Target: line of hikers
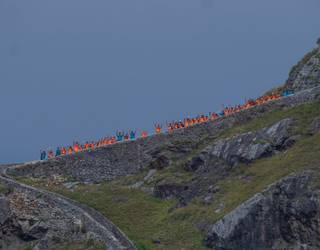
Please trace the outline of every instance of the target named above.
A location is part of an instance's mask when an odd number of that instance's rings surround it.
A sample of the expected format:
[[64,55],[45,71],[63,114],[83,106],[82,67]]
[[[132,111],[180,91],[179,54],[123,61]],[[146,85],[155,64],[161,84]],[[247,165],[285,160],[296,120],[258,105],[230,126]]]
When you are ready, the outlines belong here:
[[[265,95],[256,99],[251,99],[247,101],[242,105],[237,105],[233,107],[225,107],[222,111],[217,113],[211,112],[207,115],[202,114],[197,116],[193,118],[185,118],[184,120],[176,121],[171,122],[166,124],[167,131],[170,135],[175,130],[189,127],[198,124],[206,122],[215,120],[220,117],[227,116],[240,111],[251,108],[255,106],[263,104],[270,101],[277,100],[283,97],[294,95],[294,91],[286,90],[281,94],[275,94]],[[128,141],[134,141],[137,137],[137,131],[131,130],[126,133],[122,131],[117,131],[115,136],[103,138],[97,141],[88,142],[81,144],[78,142],[74,142],[71,146],[65,147],[58,147],[55,152],[52,150],[45,151],[45,150],[40,151],[40,159],[43,160],[50,159],[56,157],[65,155],[69,155],[80,152],[86,150],[92,150],[98,147],[114,144],[119,142]],[[155,134],[162,134],[162,126],[159,122],[154,125]],[[144,138],[148,136],[148,132],[144,130],[140,133],[140,138]]]

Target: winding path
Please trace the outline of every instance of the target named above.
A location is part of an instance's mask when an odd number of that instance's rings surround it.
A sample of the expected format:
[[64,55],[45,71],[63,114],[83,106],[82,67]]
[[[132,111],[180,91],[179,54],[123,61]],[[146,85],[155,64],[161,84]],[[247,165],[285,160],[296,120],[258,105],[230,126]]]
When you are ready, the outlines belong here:
[[23,191],[26,191],[37,195],[41,195],[42,198],[48,201],[52,201],[64,210],[68,212],[71,211],[79,218],[83,220],[90,231],[91,231],[98,236],[100,240],[104,242],[106,246],[106,249],[115,250],[121,249],[122,250],[130,250],[136,249],[133,243],[127,238],[123,232],[101,214],[95,210],[87,206],[55,193],[47,191],[24,184],[18,182],[7,175],[7,170],[10,168],[17,168],[24,165],[22,164],[20,165],[4,165],[0,166],[0,182],[5,183],[9,187]]

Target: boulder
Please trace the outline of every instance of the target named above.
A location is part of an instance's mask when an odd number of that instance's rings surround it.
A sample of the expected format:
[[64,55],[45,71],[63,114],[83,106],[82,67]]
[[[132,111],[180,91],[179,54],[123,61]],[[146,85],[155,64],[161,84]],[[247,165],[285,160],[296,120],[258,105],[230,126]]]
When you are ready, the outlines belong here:
[[289,130],[293,123],[293,120],[288,118],[289,119],[284,119],[267,128],[264,128],[256,132],[250,132],[239,135],[228,139],[224,139],[219,141],[213,145],[210,151],[211,156],[214,156],[222,159],[226,161],[229,165],[233,166],[241,162],[244,163],[248,163],[264,156],[270,155],[283,148],[285,142],[289,137]]
[[165,168],[169,166],[170,165],[170,161],[166,156],[162,155],[158,156],[155,160],[151,162],[149,167],[152,169],[156,169],[160,170]]

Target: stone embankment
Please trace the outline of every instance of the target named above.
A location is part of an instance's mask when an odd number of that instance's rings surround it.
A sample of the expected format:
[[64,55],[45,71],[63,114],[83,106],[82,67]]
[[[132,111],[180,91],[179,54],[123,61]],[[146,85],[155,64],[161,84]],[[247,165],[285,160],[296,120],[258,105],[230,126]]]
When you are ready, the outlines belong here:
[[273,101],[229,116],[212,121],[176,131],[172,134],[161,134],[139,139],[135,141],[121,143],[98,148],[90,152],[88,151],[69,156],[59,157],[46,161],[32,163],[23,165],[10,172],[16,175],[24,175],[36,177],[46,177],[56,175],[61,175],[70,177],[78,181],[96,183],[106,180],[111,180],[120,176],[125,176],[137,173],[142,169],[149,168],[165,167],[169,165],[172,160],[180,158],[184,156],[205,139],[218,137],[221,132],[234,126],[243,124],[268,112],[274,110],[284,109],[317,100],[320,100],[320,87],[318,87],[298,92],[295,96],[283,98],[277,101]]
[[11,191],[5,196],[1,196],[0,202],[2,202],[0,209],[0,223],[2,232],[0,236],[2,247],[6,248],[20,245],[26,242],[32,243],[33,249],[45,249],[49,248],[54,249],[55,244],[63,242],[87,240],[88,238],[103,242],[107,249],[136,249],[132,243],[119,229],[103,216],[95,210],[77,202],[71,200],[60,195],[19,183],[7,176],[6,173],[8,166],[1,166],[0,171],[0,182],[4,184]]
[[300,92],[293,96],[270,102],[263,105],[212,121],[176,131],[172,134],[162,134],[136,140],[98,148],[90,152],[88,151],[69,156],[60,157],[45,161],[26,164],[9,172],[12,174],[20,176],[46,177],[56,175],[68,176],[77,181],[96,183],[106,180],[111,180],[121,176],[125,176],[135,174],[144,169],[151,168],[162,168],[168,166],[172,160],[181,158],[187,153],[192,151],[203,140],[209,138],[217,138],[224,131],[234,126],[241,125],[262,115],[267,112],[285,109],[320,99],[320,86]]

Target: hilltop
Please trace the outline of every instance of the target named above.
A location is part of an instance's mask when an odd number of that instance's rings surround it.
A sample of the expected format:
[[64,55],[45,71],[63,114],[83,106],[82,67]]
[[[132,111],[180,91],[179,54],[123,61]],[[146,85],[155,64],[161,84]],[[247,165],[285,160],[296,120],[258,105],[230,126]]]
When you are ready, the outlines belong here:
[[[3,167],[0,192],[0,226],[0,247],[16,249],[27,246],[31,249],[105,249],[300,249],[320,249],[320,199],[319,195],[320,143],[320,49],[316,48],[309,53],[291,70],[288,80],[278,90],[293,90],[295,95],[277,100],[212,121],[175,131],[171,134],[162,134],[136,140],[98,148],[94,150],[38,162]],[[59,234],[56,230],[63,230],[66,236]],[[30,206],[37,208],[30,211]]]

